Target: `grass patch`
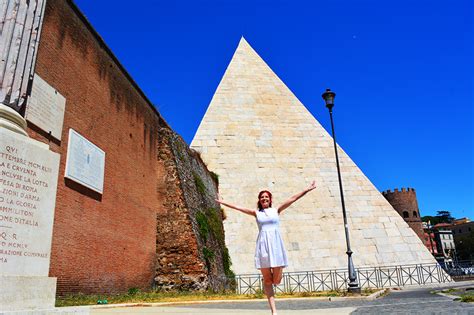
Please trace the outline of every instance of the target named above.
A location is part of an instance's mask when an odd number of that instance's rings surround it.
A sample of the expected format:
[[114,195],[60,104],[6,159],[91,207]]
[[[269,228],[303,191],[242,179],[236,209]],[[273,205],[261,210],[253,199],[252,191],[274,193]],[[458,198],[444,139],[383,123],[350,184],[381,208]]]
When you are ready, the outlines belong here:
[[[77,294],[56,298],[56,307],[88,305],[97,305],[99,301],[107,300],[107,304],[132,303],[146,303],[169,302],[186,302],[210,300],[230,300],[261,299],[266,297],[261,290],[257,290],[254,294],[238,294],[231,292],[213,292],[209,291],[203,292],[177,291],[166,292],[160,291],[144,292],[132,287],[127,294],[91,295]],[[351,296],[345,291],[320,291],[322,292],[277,293],[277,298],[318,297],[338,297]],[[362,296],[369,295],[377,291],[376,289],[363,290]]]
[[334,290],[328,291],[306,292],[283,293],[277,293],[278,298],[293,297],[340,297],[363,296],[368,296],[380,290],[381,289],[376,289],[364,288],[359,296],[359,294],[353,294],[346,291],[342,291]]
[[474,295],[472,294],[463,294],[462,296],[461,294],[461,298],[460,301],[463,302],[473,303],[474,301]]
[[131,288],[128,291],[128,295],[133,296],[139,293],[140,293],[140,289],[139,289],[135,287]]
[[203,253],[204,258],[206,261],[207,268],[210,269],[211,267],[211,263],[216,255],[213,250],[208,248],[205,245],[202,250],[202,255]]
[[[232,262],[227,248],[225,245],[224,237],[224,233],[221,221],[219,214],[220,208],[207,208],[204,213],[200,211],[196,213],[196,219],[199,229],[199,233],[204,243],[208,240],[210,236],[213,236],[217,241],[222,250],[222,254],[224,271],[227,277],[231,279],[235,277],[235,275],[231,269]],[[210,249],[204,246],[203,251],[203,255],[207,262],[209,262],[215,257],[215,253]]]
[[231,269],[232,264],[228,249],[228,248],[224,246],[223,251],[223,264],[224,272],[229,279],[235,279],[235,274]]
[[456,296],[458,297],[454,300],[457,301],[472,303],[474,302],[474,289],[472,292],[470,288],[448,288],[450,289],[445,289],[441,291],[433,291],[430,293],[442,293],[451,294],[452,296]]
[[184,162],[184,156],[182,151],[183,149],[184,148],[180,147],[177,149],[177,153],[178,159],[182,162]]
[[214,172],[211,171],[209,172],[211,177],[218,187],[219,185],[219,175]]
[[215,255],[215,254],[212,250],[207,248],[208,247],[203,247],[203,255],[207,262],[208,260],[209,262],[214,259]]
[[196,215],[196,220],[198,224],[200,235],[204,242],[206,241],[208,237],[210,232],[210,228],[208,220],[205,214],[201,212],[197,212]]
[[454,288],[449,288],[451,289],[447,289],[440,291],[443,293],[450,293],[457,292],[458,290]]
[[210,230],[219,243],[220,246],[225,246],[224,235],[223,227],[221,217],[220,219],[219,213],[220,209],[218,208],[207,208],[206,211],[208,222],[208,223]]
[[207,190],[206,189],[205,185],[203,181],[199,175],[197,173],[193,172],[194,181],[197,189],[198,191],[201,195],[205,195]]

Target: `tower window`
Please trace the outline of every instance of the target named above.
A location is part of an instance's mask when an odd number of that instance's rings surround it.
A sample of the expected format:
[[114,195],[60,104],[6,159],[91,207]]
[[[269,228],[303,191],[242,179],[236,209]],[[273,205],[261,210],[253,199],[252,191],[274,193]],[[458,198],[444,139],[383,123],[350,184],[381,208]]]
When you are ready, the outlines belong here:
[[408,211],[403,211],[403,218],[409,218],[409,214]]
[[413,217],[418,217],[417,214],[417,212],[415,211],[413,211]]

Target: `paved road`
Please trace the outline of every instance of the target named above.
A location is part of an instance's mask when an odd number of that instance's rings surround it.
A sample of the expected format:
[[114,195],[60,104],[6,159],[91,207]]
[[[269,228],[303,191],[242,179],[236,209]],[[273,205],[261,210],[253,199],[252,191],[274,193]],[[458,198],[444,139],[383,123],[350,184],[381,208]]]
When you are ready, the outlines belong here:
[[[435,314],[474,314],[474,303],[461,303],[440,295],[430,293],[434,288],[424,287],[394,291],[387,295],[372,301],[362,300],[324,301],[313,299],[301,299],[277,300],[278,315],[313,314]],[[225,302],[152,307],[130,307],[107,309],[94,309],[91,314],[188,314],[270,314],[266,301],[240,301],[238,302]],[[474,281],[470,284],[474,287]]]
[[350,314],[354,314],[433,314],[449,314],[453,315],[458,314],[474,314],[474,303],[463,303],[456,301],[454,301],[450,298],[430,293],[431,289],[424,289],[416,289],[397,291],[393,291],[388,295],[380,299],[373,301],[367,302],[356,308],[358,309]]

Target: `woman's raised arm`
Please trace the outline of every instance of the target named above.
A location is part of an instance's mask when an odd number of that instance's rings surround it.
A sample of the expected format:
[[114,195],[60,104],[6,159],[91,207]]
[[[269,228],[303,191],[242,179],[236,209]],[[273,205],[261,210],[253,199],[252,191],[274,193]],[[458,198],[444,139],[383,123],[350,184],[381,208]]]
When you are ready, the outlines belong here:
[[288,199],[282,204],[277,208],[279,213],[281,212],[287,208],[296,201],[302,197],[307,193],[310,191],[315,189],[316,187],[315,181],[313,181],[306,189],[294,195]]
[[239,206],[233,205],[229,203],[225,202],[218,196],[218,199],[215,199],[215,201],[222,205],[226,206],[233,209],[237,210],[241,212],[252,216],[256,216],[256,211],[251,209],[244,208]]

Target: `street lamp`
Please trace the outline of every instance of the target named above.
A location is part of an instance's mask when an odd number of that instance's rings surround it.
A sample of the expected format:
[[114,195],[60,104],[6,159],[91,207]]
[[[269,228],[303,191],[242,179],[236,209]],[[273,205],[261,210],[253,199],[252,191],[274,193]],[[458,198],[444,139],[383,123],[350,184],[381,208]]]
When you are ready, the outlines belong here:
[[356,274],[352,259],[352,253],[350,245],[348,225],[347,220],[344,199],[342,181],[339,163],[335,132],[332,111],[334,104],[335,93],[329,89],[325,89],[327,90],[322,94],[322,97],[325,101],[327,109],[328,108],[330,116],[334,146],[336,161],[339,183],[344,224],[347,249],[346,254],[347,252],[348,257],[348,265],[349,277],[348,292],[355,293],[360,293],[361,289],[359,283],[358,283]]

